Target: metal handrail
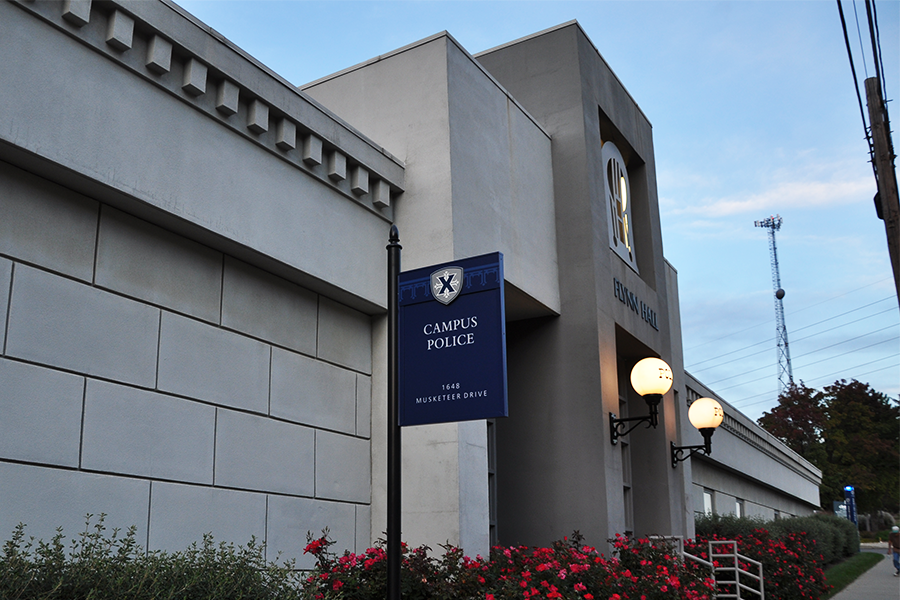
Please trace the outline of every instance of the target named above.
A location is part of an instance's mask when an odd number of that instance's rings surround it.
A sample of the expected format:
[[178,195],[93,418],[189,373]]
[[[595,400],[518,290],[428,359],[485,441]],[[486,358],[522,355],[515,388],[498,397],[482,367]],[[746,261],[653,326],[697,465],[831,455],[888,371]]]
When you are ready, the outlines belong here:
[[[714,563],[713,557],[725,559],[732,558],[732,566],[713,566],[714,573],[727,572],[735,572],[735,579],[731,581],[723,581],[721,585],[735,585],[735,593],[731,594],[718,593],[716,598],[733,598],[741,600],[741,590],[754,593],[760,600],[764,600],[764,579],[762,563],[738,553],[736,541],[729,540],[727,541],[709,541],[709,557]],[[741,582],[742,574],[758,582],[758,588],[749,586]],[[731,546],[731,552],[714,554],[714,546]],[[743,561],[756,567],[758,575],[741,567],[739,561]],[[719,582],[717,578],[717,587]]]
[[[737,542],[733,540],[708,542],[709,561],[684,551],[684,542],[681,536],[649,536],[651,543],[664,543],[675,549],[682,560],[691,560],[709,568],[716,582],[717,586],[717,599],[731,599],[742,600],[741,590],[753,593],[760,600],[765,600],[764,593],[764,579],[762,563],[737,552]],[[716,575],[723,572],[735,572],[735,579],[728,581],[719,581]],[[758,589],[741,582],[741,575],[744,575],[758,582]],[[714,546],[731,546],[731,552],[714,554]],[[743,561],[757,568],[758,574],[741,568],[739,561]],[[735,586],[735,593],[723,593],[718,590],[719,586]],[[732,559],[731,565],[716,566],[714,559]]]

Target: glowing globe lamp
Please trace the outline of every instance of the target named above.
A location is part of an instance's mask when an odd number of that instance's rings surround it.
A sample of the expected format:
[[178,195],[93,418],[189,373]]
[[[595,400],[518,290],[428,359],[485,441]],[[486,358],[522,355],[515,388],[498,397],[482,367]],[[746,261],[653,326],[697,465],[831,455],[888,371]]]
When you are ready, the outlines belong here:
[[640,395],[645,397],[652,394],[662,396],[672,387],[673,380],[672,371],[666,362],[658,358],[651,357],[642,359],[633,367],[630,378],[633,389]]

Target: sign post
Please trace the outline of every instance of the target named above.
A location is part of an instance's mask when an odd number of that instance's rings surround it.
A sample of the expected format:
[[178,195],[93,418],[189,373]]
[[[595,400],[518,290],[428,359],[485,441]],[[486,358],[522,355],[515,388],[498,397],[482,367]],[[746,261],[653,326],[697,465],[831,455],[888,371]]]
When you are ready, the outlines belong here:
[[399,234],[397,227],[392,225],[388,245],[388,290],[387,539],[387,600],[401,600],[401,426],[503,417],[508,415],[506,367],[503,257],[499,252],[401,273]]
[[844,489],[845,504],[847,508],[847,518],[855,524],[858,524],[857,517],[855,497],[855,490],[853,486],[847,484]]
[[402,247],[399,243],[399,232],[394,224],[390,231],[389,243],[387,247],[388,258],[388,402],[387,437],[388,441],[387,462],[387,600],[400,600],[401,583],[400,579],[402,554],[401,547],[401,436],[398,412],[399,382],[399,342],[398,338],[400,255]]

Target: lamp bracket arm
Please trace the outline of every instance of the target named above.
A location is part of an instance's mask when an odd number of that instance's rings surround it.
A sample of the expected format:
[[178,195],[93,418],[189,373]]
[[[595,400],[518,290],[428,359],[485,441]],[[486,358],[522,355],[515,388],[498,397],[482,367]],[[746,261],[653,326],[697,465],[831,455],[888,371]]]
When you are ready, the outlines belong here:
[[677,468],[677,463],[688,459],[696,454],[701,454],[710,455],[712,450],[705,444],[688,446],[676,446],[674,442],[670,442],[672,463],[672,468]]
[[[643,416],[643,417],[617,418],[614,413],[609,413],[610,421],[610,438],[613,445],[617,444],[617,439],[626,435],[638,427],[642,423],[646,423],[648,428],[655,427],[653,415]],[[633,423],[631,426],[626,429],[626,423]]]

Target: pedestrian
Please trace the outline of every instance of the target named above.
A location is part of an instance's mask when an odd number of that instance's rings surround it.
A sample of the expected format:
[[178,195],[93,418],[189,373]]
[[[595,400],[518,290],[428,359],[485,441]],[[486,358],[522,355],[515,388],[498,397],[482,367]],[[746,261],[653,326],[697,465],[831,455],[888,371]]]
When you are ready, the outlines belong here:
[[888,554],[892,554],[893,561],[893,565],[895,569],[894,577],[900,577],[900,527],[896,526],[893,526],[889,538],[889,543]]

